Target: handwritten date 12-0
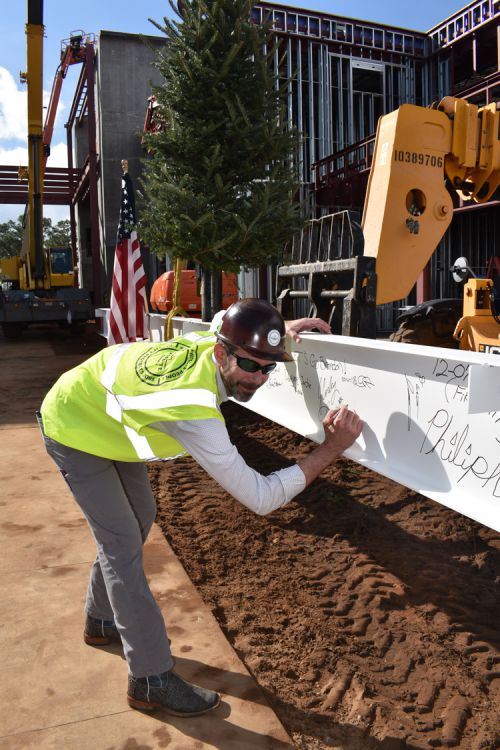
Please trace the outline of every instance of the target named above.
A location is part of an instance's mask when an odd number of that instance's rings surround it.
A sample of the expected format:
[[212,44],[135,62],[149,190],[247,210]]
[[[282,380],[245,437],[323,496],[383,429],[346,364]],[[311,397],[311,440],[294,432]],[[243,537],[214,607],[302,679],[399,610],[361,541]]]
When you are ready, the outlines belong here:
[[467,393],[464,387],[467,382],[469,371],[469,364],[452,362],[451,364],[445,358],[437,358],[432,373],[435,377],[441,379],[445,385],[445,398],[448,403],[457,398],[462,401],[466,400]]

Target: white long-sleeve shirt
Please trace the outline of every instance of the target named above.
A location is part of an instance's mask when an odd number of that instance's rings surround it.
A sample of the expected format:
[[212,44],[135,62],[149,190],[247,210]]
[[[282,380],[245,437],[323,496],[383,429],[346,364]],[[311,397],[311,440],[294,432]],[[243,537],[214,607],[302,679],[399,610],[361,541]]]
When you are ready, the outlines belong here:
[[[237,500],[254,512],[260,515],[265,515],[286,504],[304,489],[306,482],[304,474],[297,464],[274,472],[266,476],[248,466],[245,461],[231,441],[225,424],[218,419],[207,419],[157,423],[151,426],[167,433],[182,445],[187,452],[228,492]],[[217,369],[217,383],[220,401],[227,401],[227,395],[220,375]]]

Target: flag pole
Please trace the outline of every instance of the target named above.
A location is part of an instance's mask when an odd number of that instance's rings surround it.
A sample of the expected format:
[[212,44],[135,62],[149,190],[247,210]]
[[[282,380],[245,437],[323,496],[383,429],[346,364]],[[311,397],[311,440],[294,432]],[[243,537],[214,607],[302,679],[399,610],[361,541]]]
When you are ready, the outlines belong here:
[[[150,339],[151,337],[150,324],[150,320],[148,315],[149,311],[147,304],[146,295],[143,296],[144,306],[143,308],[145,316],[145,323],[147,319],[148,331],[148,336],[144,338]],[[124,177],[128,172],[128,159],[121,159],[121,166]]]
[[148,322],[148,309],[145,289],[147,280],[142,261],[140,245],[136,229],[135,203],[132,182],[128,173],[128,160],[121,159],[122,176],[121,203],[114,262],[108,332],[108,344],[126,343],[144,340]]
[[[144,338],[151,339],[151,333],[149,313],[149,309],[147,303],[146,297],[144,294],[143,298],[144,304],[145,325],[147,321],[148,331],[148,336]],[[122,159],[121,164],[122,170],[124,175],[128,174],[128,159]]]
[[180,304],[182,283],[182,271],[184,267],[183,261],[178,257],[175,262],[173,299],[172,302],[172,308],[167,314],[165,322],[164,339],[169,341],[173,336],[173,316],[180,315],[186,317],[187,313]]

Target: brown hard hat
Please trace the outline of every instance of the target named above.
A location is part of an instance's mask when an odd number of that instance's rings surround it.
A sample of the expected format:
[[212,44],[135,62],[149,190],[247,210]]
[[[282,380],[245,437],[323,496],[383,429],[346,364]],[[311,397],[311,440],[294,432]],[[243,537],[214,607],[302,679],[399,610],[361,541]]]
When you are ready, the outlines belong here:
[[231,347],[240,349],[257,358],[272,361],[293,361],[292,357],[285,351],[285,323],[280,313],[267,301],[256,298],[247,298],[236,302],[227,309],[216,335],[219,340]]

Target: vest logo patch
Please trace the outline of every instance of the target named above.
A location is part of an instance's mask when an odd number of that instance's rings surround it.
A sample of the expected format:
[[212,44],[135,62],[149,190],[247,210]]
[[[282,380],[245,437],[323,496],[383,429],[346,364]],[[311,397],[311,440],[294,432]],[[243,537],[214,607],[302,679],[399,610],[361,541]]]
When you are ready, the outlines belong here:
[[197,348],[178,342],[168,342],[149,348],[138,358],[135,368],[137,377],[143,382],[152,386],[160,386],[178,379],[195,365],[197,358]]

